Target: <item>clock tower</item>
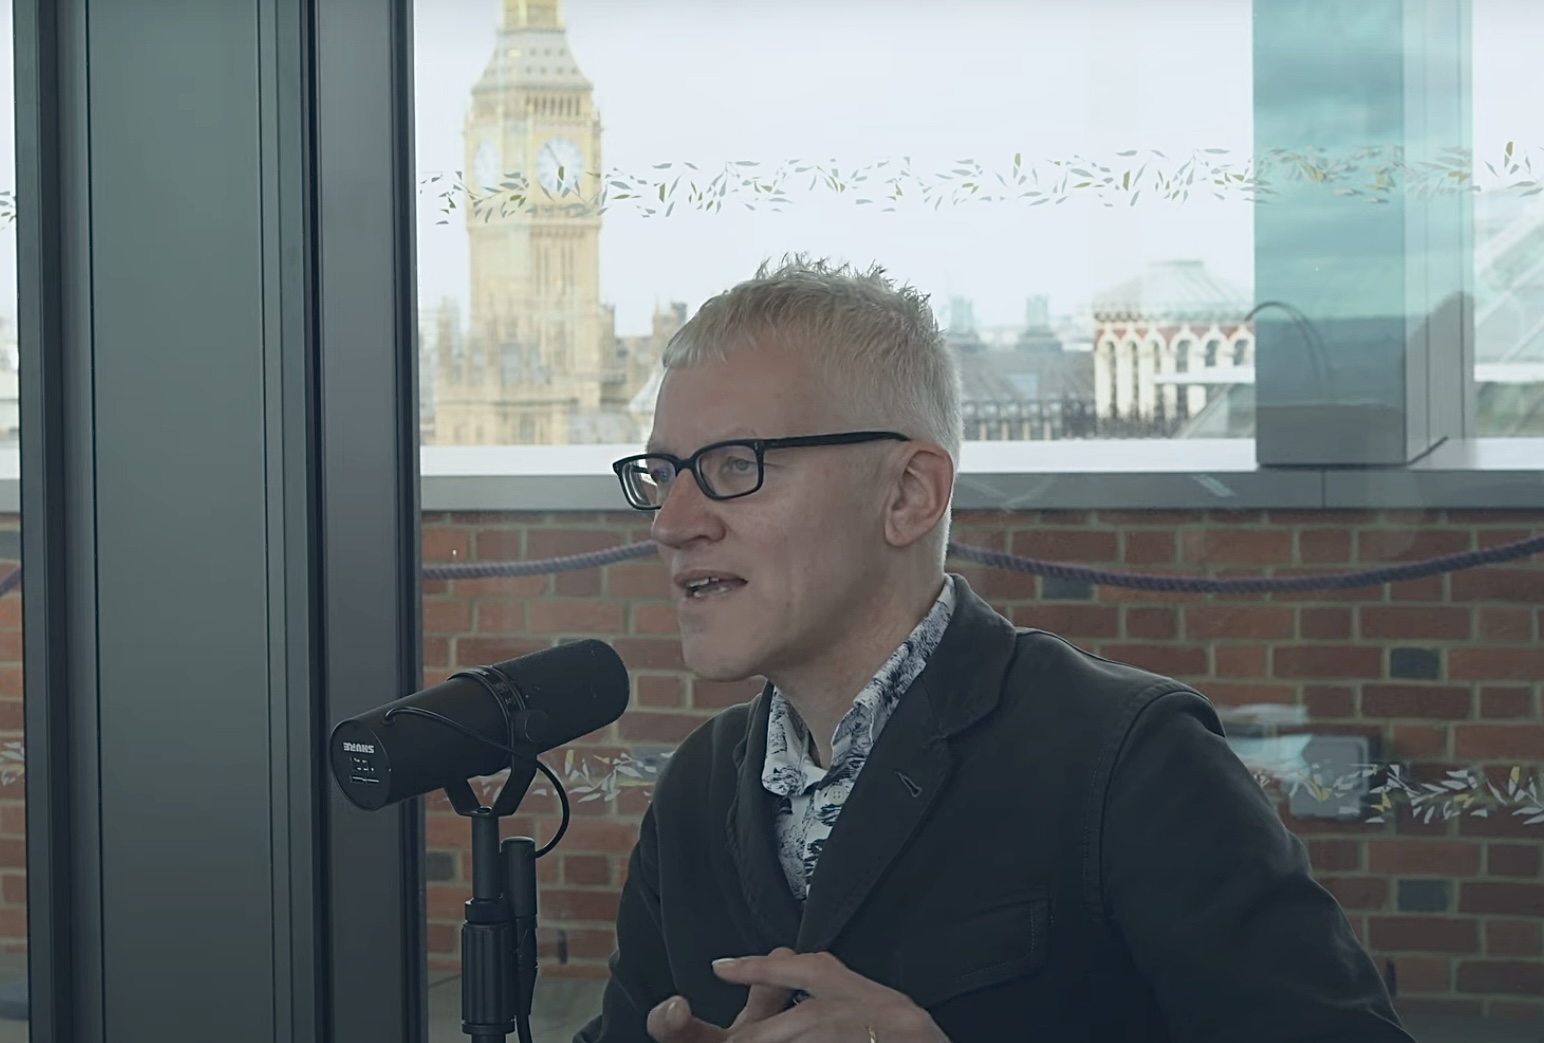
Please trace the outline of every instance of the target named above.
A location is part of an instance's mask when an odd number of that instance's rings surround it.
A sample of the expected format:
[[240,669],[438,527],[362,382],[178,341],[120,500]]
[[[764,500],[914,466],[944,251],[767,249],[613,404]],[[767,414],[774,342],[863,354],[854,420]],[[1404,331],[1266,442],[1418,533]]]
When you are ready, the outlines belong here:
[[633,440],[622,402],[626,390],[611,310],[600,301],[599,270],[601,128],[591,85],[568,48],[560,0],[504,0],[503,18],[494,52],[474,90],[465,127],[465,182],[471,197],[465,207],[470,250],[469,329],[461,350],[438,352],[435,397],[435,440],[443,444],[547,444]]

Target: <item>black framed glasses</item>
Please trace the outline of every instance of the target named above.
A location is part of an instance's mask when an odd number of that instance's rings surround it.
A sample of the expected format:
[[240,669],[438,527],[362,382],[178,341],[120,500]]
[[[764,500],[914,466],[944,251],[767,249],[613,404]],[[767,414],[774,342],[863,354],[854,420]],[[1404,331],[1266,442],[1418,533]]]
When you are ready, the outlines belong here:
[[765,476],[764,454],[770,450],[809,447],[846,445],[885,440],[909,441],[909,436],[889,431],[860,431],[832,434],[720,441],[703,447],[684,459],[667,453],[647,453],[624,458],[612,464],[629,504],[639,510],[656,510],[661,507],[681,471],[689,471],[695,476],[699,489],[709,498],[723,501],[745,496],[760,490]]

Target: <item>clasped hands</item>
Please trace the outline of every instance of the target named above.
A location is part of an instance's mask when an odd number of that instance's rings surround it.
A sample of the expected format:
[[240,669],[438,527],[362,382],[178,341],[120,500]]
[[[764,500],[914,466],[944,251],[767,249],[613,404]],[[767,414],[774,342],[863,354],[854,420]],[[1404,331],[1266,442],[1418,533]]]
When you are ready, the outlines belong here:
[[[928,1014],[903,994],[855,973],[829,953],[798,954],[784,947],[766,955],[714,961],[713,972],[723,981],[750,987],[745,1007],[727,1030],[695,1018],[686,997],[676,996],[656,1006],[647,1017],[647,1033],[658,1043],[907,1043],[949,1043]],[[787,1002],[796,991],[809,997],[790,1009]]]

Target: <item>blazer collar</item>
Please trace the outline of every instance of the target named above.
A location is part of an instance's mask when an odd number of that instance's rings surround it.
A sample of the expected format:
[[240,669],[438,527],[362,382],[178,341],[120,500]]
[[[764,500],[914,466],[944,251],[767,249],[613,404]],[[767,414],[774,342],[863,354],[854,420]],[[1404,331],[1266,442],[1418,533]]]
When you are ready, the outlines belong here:
[[955,575],[957,604],[949,625],[925,668],[904,694],[877,741],[825,846],[802,913],[783,875],[775,833],[776,798],[764,789],[760,778],[765,757],[770,686],[752,704],[745,738],[735,747],[737,784],[727,823],[731,850],[747,902],[775,945],[790,945],[804,953],[829,949],[921,823],[946,784],[954,762],[947,740],[985,717],[996,707],[1015,644],[1015,628],[969,588],[962,577]]

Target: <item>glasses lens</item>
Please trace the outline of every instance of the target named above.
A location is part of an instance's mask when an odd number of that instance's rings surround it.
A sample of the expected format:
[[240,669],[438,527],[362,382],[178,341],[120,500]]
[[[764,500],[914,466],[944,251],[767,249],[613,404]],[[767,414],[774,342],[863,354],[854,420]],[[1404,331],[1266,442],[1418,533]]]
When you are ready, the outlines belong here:
[[625,490],[630,500],[636,505],[642,507],[657,507],[662,503],[675,476],[675,465],[668,459],[647,457],[629,462],[622,471]]
[[712,495],[724,498],[748,494],[758,488],[761,481],[761,464],[753,448],[745,445],[730,445],[717,448],[706,454],[700,460],[698,466],[698,476],[708,487],[707,491]]

